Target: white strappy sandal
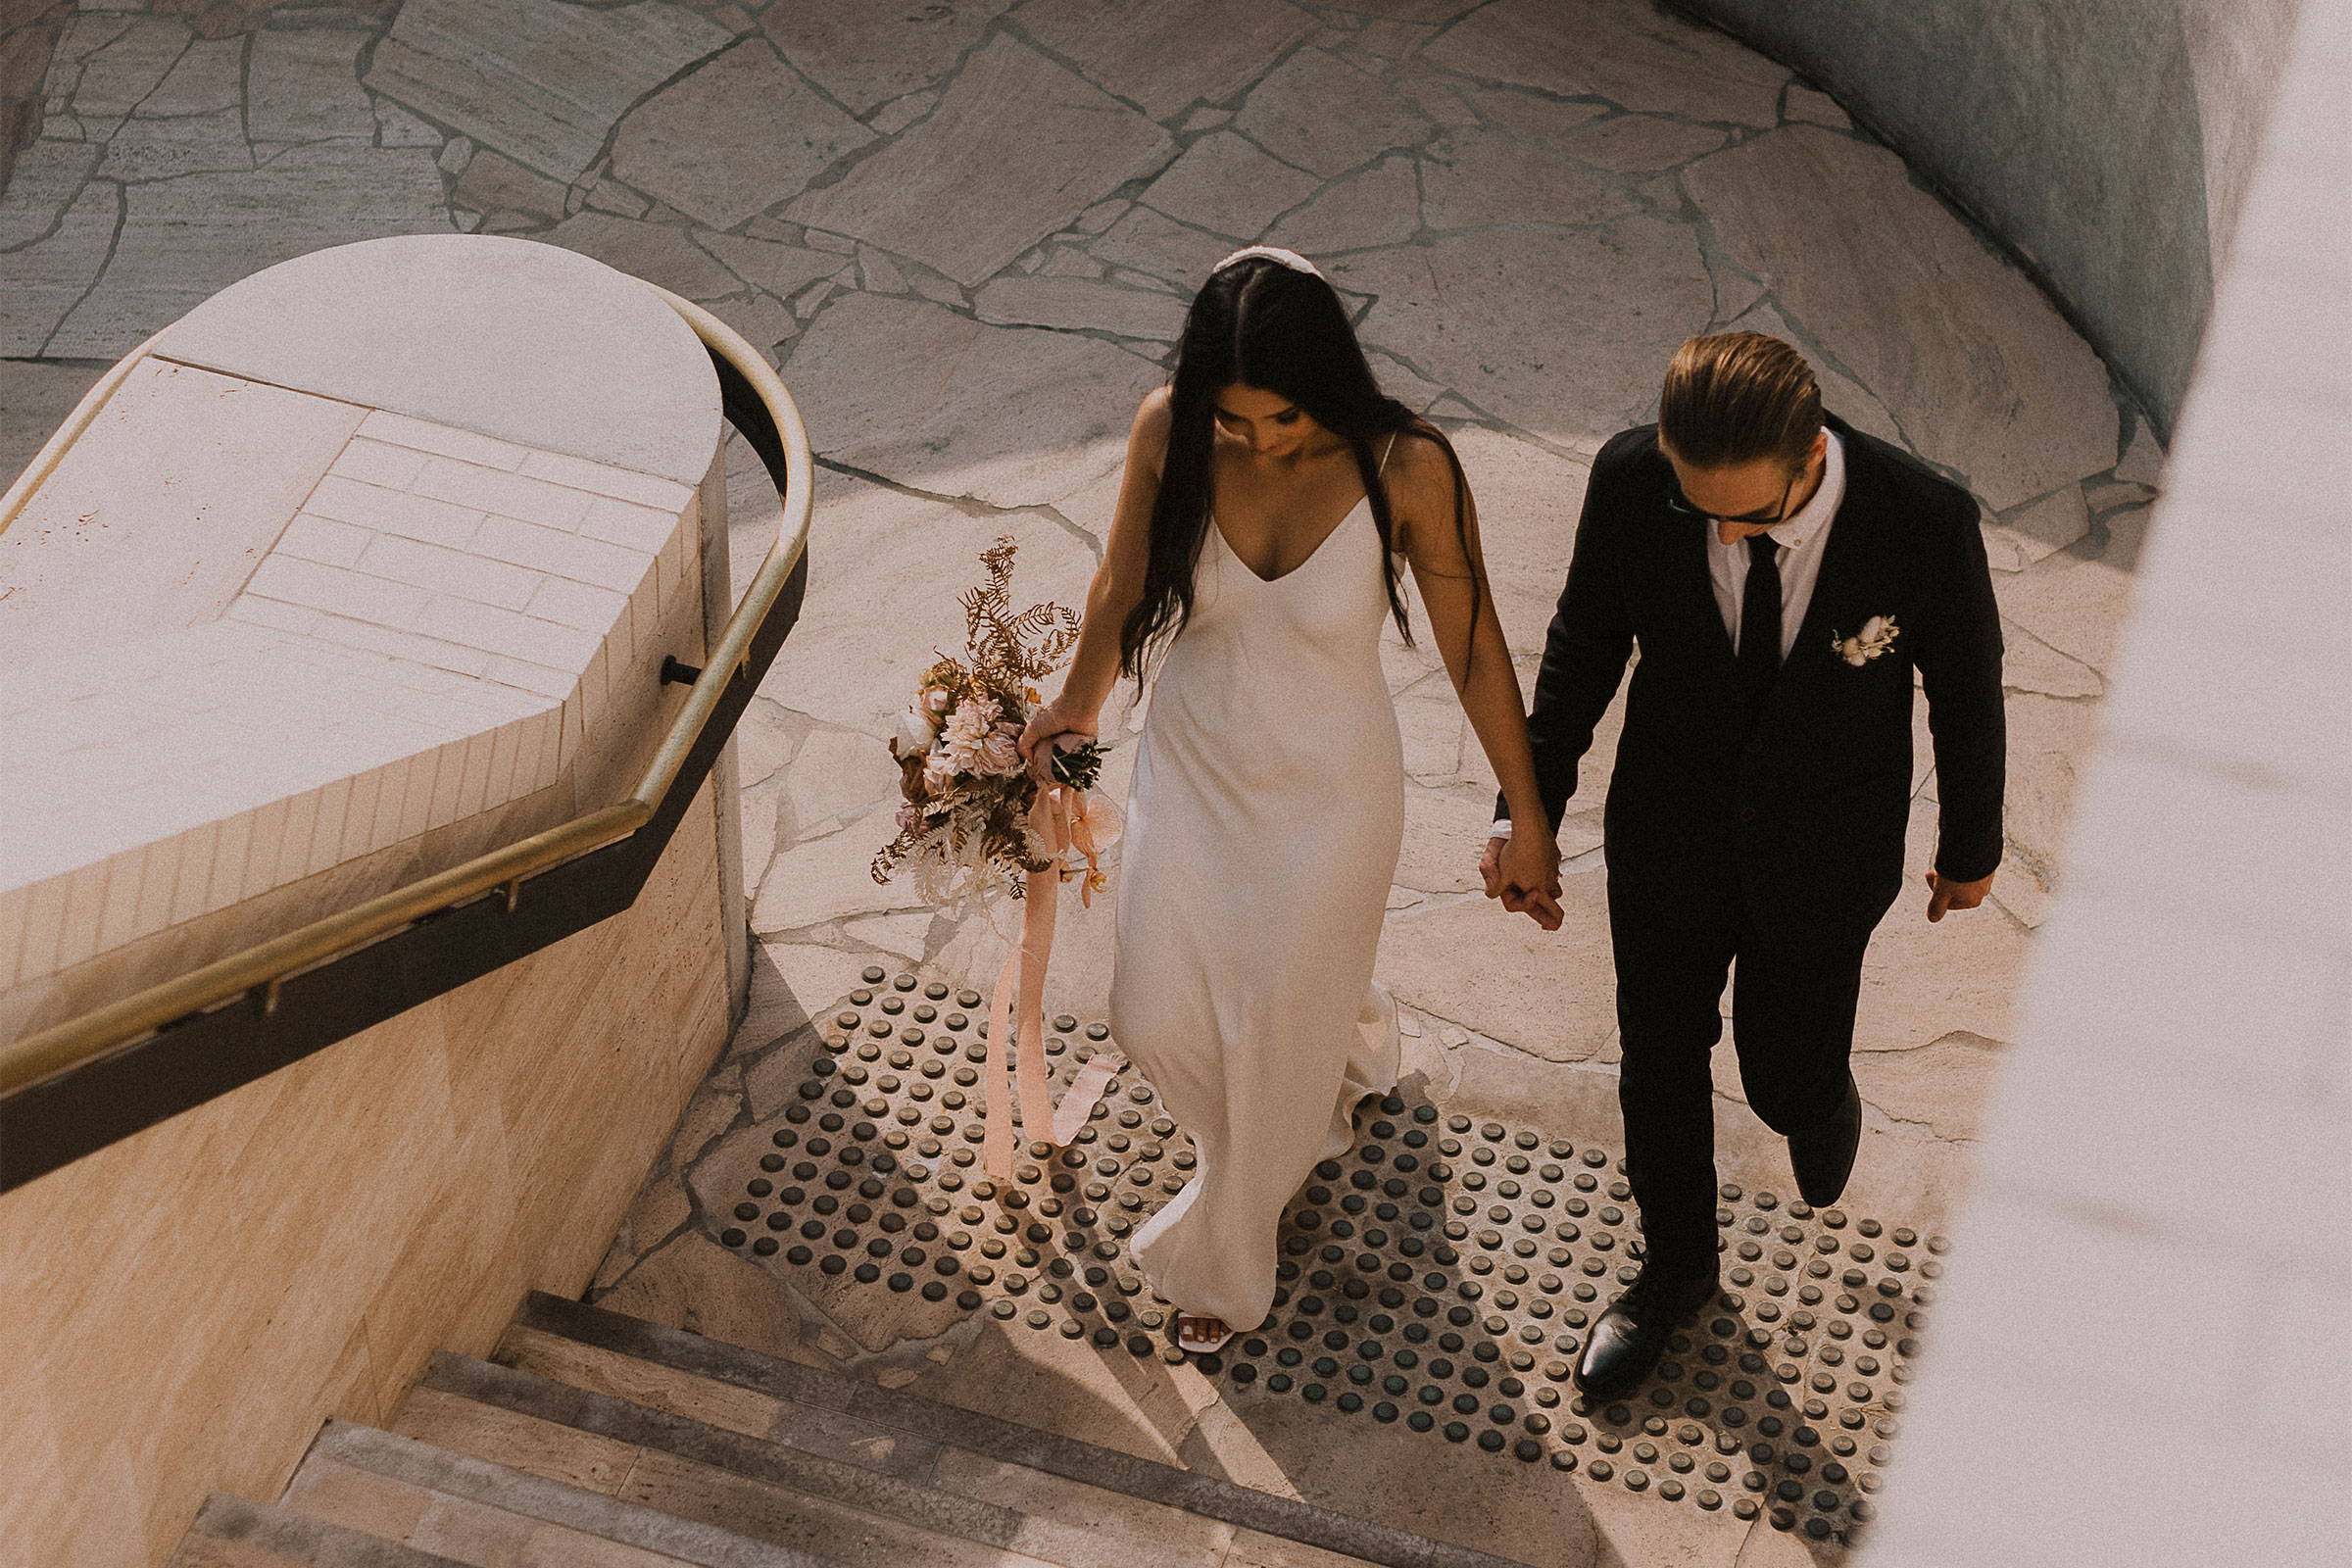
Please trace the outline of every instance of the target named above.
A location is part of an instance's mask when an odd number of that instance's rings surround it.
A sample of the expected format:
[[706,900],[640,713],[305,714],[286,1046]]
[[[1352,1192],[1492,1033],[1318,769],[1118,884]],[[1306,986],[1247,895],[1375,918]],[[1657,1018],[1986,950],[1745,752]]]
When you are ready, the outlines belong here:
[[1200,1323],[1220,1320],[1195,1314],[1179,1313],[1176,1317],[1176,1343],[1179,1348],[1190,1354],[1213,1354],[1238,1336],[1236,1331],[1228,1327],[1214,1337],[1194,1338],[1185,1331],[1186,1323]]

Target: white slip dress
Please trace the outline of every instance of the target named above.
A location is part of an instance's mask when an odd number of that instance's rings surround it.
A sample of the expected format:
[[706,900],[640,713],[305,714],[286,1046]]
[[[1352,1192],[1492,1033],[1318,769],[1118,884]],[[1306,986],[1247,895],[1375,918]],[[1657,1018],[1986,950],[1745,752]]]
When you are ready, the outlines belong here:
[[1211,518],[1197,569],[1195,608],[1157,670],[1129,796],[1116,900],[1116,949],[1108,1010],[1112,1032],[1194,1142],[1198,1167],[1189,1185],[1136,1232],[1131,1251],[1153,1290],[1180,1309],[1247,1331],[1263,1321],[1273,1301],[1279,1216],[1316,1164],[1352,1147],[1354,1104],[1395,1085],[1400,1067],[1394,1005],[1372,975],[1403,827],[1403,747],[1378,651],[1388,601],[1368,496],[1295,569],[1269,582],[1241,562]]

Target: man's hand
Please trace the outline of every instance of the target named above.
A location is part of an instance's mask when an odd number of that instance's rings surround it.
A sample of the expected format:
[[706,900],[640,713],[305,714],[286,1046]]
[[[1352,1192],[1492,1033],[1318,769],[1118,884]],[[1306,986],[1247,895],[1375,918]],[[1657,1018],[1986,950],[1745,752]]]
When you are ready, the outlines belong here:
[[1509,842],[1506,838],[1498,836],[1490,839],[1478,864],[1487,898],[1494,899],[1500,897],[1503,891],[1500,868],[1500,858],[1503,847]]
[[1558,931],[1565,920],[1558,899],[1560,891],[1557,843],[1535,835],[1512,851],[1513,839],[1496,837],[1490,840],[1479,863],[1487,897],[1499,899],[1507,910],[1527,914],[1546,931]]
[[1924,875],[1931,892],[1926,917],[1932,922],[1939,922],[1947,910],[1978,907],[1986,897],[1993,880],[1991,874],[1980,880],[1963,882],[1943,878],[1931,869]]

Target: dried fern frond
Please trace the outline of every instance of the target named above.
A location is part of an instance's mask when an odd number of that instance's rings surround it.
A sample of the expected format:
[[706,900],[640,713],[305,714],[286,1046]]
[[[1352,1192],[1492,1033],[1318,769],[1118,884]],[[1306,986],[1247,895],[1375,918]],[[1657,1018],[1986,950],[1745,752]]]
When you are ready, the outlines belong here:
[[1014,614],[1009,608],[1009,587],[1017,544],[1006,534],[981,557],[988,580],[959,597],[967,617],[967,645],[973,672],[985,680],[1023,684],[1043,678],[1057,667],[1077,641],[1081,618],[1074,612],[1050,602],[1034,605]]

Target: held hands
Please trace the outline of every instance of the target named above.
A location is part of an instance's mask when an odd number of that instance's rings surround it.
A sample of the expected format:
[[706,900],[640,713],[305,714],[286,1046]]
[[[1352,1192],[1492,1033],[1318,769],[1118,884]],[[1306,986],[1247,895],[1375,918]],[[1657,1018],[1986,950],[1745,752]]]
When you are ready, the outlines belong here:
[[1924,878],[1932,893],[1927,909],[1927,917],[1932,923],[1940,921],[1947,910],[1975,908],[1980,906],[1987,895],[1993,879],[1991,875],[1978,880],[1965,882],[1943,878],[1931,869]]
[[1557,931],[1565,918],[1557,901],[1561,890],[1557,842],[1547,833],[1515,833],[1510,838],[1495,837],[1489,841],[1479,866],[1487,897],[1499,899],[1507,910],[1529,914],[1545,931]]
[[1099,737],[1099,720],[1096,714],[1065,708],[1059,699],[1041,708],[1027,724],[1017,744],[1032,778],[1046,788],[1055,783],[1050,771],[1055,754],[1072,750]]

